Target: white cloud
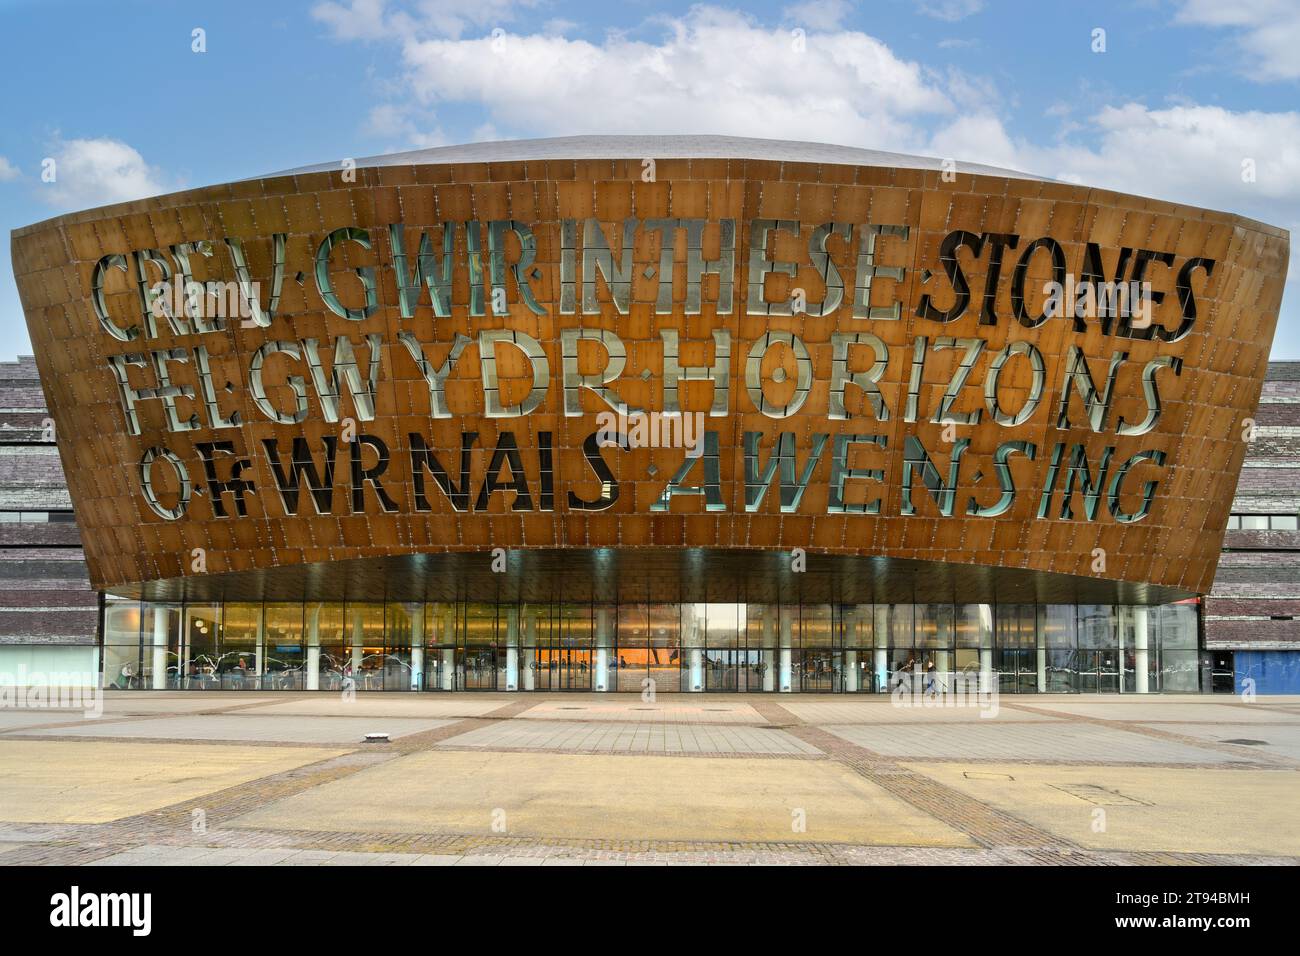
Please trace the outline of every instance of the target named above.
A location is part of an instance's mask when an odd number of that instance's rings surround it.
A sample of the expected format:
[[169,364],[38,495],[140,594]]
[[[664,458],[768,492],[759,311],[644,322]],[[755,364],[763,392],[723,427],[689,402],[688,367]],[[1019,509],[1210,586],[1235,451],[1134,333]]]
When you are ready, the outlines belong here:
[[[1250,210],[1267,221],[1275,212],[1300,219],[1300,112],[1235,112],[1215,106],[1177,106],[1165,109],[1150,109],[1134,102],[1104,109],[1092,118],[1090,127],[1096,136],[1096,148],[1059,148],[1053,151],[1058,168],[1093,184],[1196,205],[1237,211]],[[1255,168],[1255,182],[1243,181],[1243,161],[1251,160]]]
[[426,129],[421,126],[408,108],[394,103],[387,103],[372,107],[363,130],[370,135],[393,139],[401,143],[400,147],[393,147],[392,151],[413,148],[424,148],[445,145],[449,142],[440,127]]
[[929,0],[919,5],[918,12],[934,18],[949,22],[955,22],[978,13],[984,6],[983,0]]
[[328,27],[336,38],[346,40],[374,40],[386,38],[394,34],[396,26],[387,7],[387,0],[350,0],[346,3],[326,2],[317,4],[311,10],[311,16]]
[[21,174],[18,168],[11,163],[6,157],[0,156],[0,182],[10,181],[19,178]]
[[1234,30],[1240,58],[1235,60],[1239,73],[1259,81],[1294,80],[1300,78],[1300,5],[1294,0],[1233,0],[1229,4],[1219,0],[1185,0],[1176,17],[1177,22]]
[[53,183],[41,182],[36,194],[53,206],[68,209],[79,209],[127,201],[163,193],[177,187],[166,183],[159,170],[148,165],[138,151],[125,143],[107,138],[59,140],[48,157],[55,161]]
[[783,17],[793,25],[820,31],[830,31],[840,27],[844,19],[852,9],[852,4],[845,0],[806,0],[786,7],[783,11]]
[[974,113],[961,116],[937,130],[928,143],[926,151],[931,155],[956,160],[959,170],[962,162],[991,165],[1048,175],[1046,171],[1034,168],[1032,164],[1039,159],[1029,148],[1013,141],[998,118],[988,113]]
[[460,38],[467,30],[500,27],[512,21],[518,8],[536,6],[536,0],[420,0],[410,12],[392,5],[386,0],[327,0],[312,7],[311,16],[327,26],[336,38],[346,40],[374,40],[406,36],[438,36]]
[[[477,136],[560,135],[585,133],[713,133],[822,141],[926,154],[1019,169],[1144,195],[1292,221],[1300,217],[1300,113],[1237,112],[1193,103],[1169,104],[1159,110],[1132,102],[1105,108],[1086,118],[1055,108],[1060,141],[1031,143],[1013,136],[998,109],[1006,108],[989,78],[951,70],[941,73],[897,56],[884,42],[848,28],[808,33],[804,52],[796,52],[787,26],[766,27],[747,15],[713,6],[696,6],[680,17],[660,19],[664,32],[658,39],[639,39],[613,32],[598,42],[540,33],[459,39],[410,35],[402,41],[393,101],[374,108],[370,126],[384,135],[442,139],[442,131],[426,134],[434,110],[447,105],[471,106]],[[1242,160],[1255,162],[1256,182],[1242,182]],[[948,12],[973,11],[978,3],[946,4]],[[840,8],[834,1],[816,7],[833,17]],[[803,8],[786,7],[786,17]]]
[[[1084,120],[1063,120],[1063,138],[1053,145],[1034,144],[1010,135],[1002,121],[992,114],[965,114],[937,128],[926,147],[932,155],[1021,169],[1060,179],[1138,195],[1242,214],[1283,227],[1300,222],[1300,112],[1235,112],[1215,106],[1193,105],[1153,109],[1135,102],[1104,108]],[[1254,181],[1243,180],[1243,162],[1253,164]]]
[[711,7],[695,7],[682,18],[666,20],[663,39],[649,42],[614,34],[597,43],[557,36],[507,35],[499,44],[489,40],[412,39],[403,44],[402,63],[409,92],[422,104],[473,103],[498,128],[538,135],[589,133],[712,133],[870,144],[903,150],[923,139],[915,123],[917,115],[952,112],[953,104],[936,77],[917,64],[899,58],[882,42],[861,32],[811,33],[800,53],[786,28],[764,28],[742,14]]
[[579,28],[579,24],[573,21],[562,18],[554,18],[547,21],[543,24],[543,32],[552,35],[561,35],[575,31]]

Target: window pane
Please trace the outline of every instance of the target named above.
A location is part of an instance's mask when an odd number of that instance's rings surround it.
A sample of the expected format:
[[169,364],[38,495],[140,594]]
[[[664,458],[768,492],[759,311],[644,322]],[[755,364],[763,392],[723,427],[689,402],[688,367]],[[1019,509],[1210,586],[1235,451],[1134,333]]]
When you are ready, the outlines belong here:
[[407,648],[421,643],[424,629],[423,617],[425,608],[421,602],[395,602],[387,602],[386,608],[387,622],[385,639],[386,645],[391,648]]
[[220,662],[219,639],[220,606],[216,604],[187,605],[184,609],[182,631],[185,650],[182,656],[185,663],[187,687],[191,689],[216,689],[219,685],[219,670]]
[[974,648],[991,648],[993,636],[993,606],[988,604],[964,604],[955,606],[955,639],[957,647]]
[[839,643],[838,637],[836,633],[838,621],[831,605],[824,604],[802,605],[797,610],[800,632],[799,644],[804,647],[813,648],[826,648]]
[[1197,605],[1189,603],[1164,606],[1153,610],[1153,618],[1158,624],[1158,633],[1160,646],[1165,649],[1196,649],[1198,640],[1197,625]]
[[1049,648],[1071,648],[1075,647],[1076,615],[1076,607],[1072,605],[1039,605],[1038,610],[1040,628],[1044,638],[1044,645]]
[[888,614],[889,644],[895,647],[913,647],[914,606],[910,604],[893,604],[887,606]]
[[304,608],[302,603],[269,603],[265,606],[264,661],[265,686],[276,689],[300,689],[304,686],[303,671],[305,663],[304,644]]
[[1160,689],[1167,692],[1197,692],[1199,688],[1199,665],[1197,650],[1177,650],[1175,651],[1163,651],[1161,655],[1162,667]]
[[924,604],[916,606],[915,631],[917,647],[944,648],[951,646],[953,639],[954,610],[952,604]]
[[845,631],[844,644],[846,648],[869,648],[873,646],[874,640],[874,609],[872,605],[854,605],[845,608]]
[[1078,605],[1079,648],[1110,649],[1117,647],[1117,631],[1113,605]]
[[345,605],[345,640],[348,646],[349,658],[344,668],[344,674],[353,678],[356,688],[360,690],[380,690],[383,686],[383,666],[384,605],[377,603],[359,603]]
[[996,639],[999,647],[1014,648],[1032,648],[1036,646],[1035,606],[1030,604],[1022,605],[997,605],[995,609]]

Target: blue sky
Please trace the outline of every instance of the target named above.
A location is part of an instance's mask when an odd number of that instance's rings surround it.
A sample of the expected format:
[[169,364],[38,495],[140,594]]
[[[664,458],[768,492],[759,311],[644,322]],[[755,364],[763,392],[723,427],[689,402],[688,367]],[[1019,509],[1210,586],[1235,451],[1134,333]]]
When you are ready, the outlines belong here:
[[[587,133],[716,133],[831,142],[989,163],[1248,215],[1296,231],[1300,223],[1300,39],[1300,0],[1184,0],[1077,4],[983,0],[810,0],[786,3],[549,2],[545,0],[362,0],[193,3],[0,1],[0,52],[8,81],[0,121],[0,227],[6,231],[65,211],[332,160],[424,146],[493,139]],[[5,244],[0,251],[0,360],[30,351]],[[1300,267],[1293,261],[1273,356],[1300,360]],[[57,160],[57,182],[41,182],[44,159]],[[205,30],[206,53],[191,51],[194,29]],[[1092,51],[1096,28],[1105,30],[1105,52]],[[1254,181],[1243,181],[1242,162],[1254,163]],[[804,49],[796,53],[794,30],[803,30]]]

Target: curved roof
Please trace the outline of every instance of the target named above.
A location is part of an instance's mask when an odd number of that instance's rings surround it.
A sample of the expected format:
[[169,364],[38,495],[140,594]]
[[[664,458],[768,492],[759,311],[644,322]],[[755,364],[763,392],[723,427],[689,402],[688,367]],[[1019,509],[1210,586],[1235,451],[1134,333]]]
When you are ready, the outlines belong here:
[[[586,135],[535,139],[498,141],[429,148],[355,159],[357,167],[579,159],[690,159],[746,159],[788,162],[912,168],[941,171],[942,159],[831,144],[713,135]],[[1043,181],[1051,179],[1015,170],[958,161],[958,170],[964,173]],[[339,161],[288,170],[274,175],[338,171]]]

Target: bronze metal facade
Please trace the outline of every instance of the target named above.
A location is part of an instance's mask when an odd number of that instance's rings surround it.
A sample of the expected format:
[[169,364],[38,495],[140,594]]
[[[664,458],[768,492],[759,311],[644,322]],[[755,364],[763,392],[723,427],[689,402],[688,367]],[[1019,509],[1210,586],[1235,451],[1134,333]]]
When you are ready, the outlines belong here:
[[[143,597],[298,598],[328,589],[416,599],[436,594],[439,573],[490,590],[495,548],[509,565],[596,576],[597,554],[609,548],[638,581],[656,569],[691,586],[696,548],[748,581],[775,554],[803,549],[820,580],[934,580],[956,600],[1001,600],[1000,588],[1035,600],[1161,602],[1208,591],[1262,385],[1285,276],[1287,233],[1243,218],[1052,181],[953,170],[756,158],[446,160],[433,151],[410,161],[248,180],[64,216],[13,233],[13,262],[95,587]],[[1150,317],[1055,314],[1051,287],[1150,282]],[[212,317],[212,300],[158,305],[177,278],[234,288],[238,315]],[[604,415],[622,411],[613,442],[598,442]],[[677,440],[695,428],[697,458]]]

